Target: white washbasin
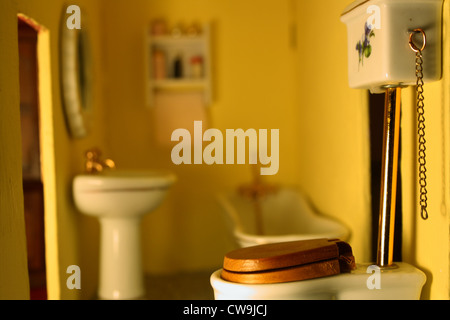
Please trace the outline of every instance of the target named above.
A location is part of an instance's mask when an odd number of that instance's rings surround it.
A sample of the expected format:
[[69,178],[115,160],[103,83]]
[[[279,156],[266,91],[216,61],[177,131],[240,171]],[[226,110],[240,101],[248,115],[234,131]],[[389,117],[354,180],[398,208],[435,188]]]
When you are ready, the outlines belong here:
[[176,179],[174,175],[168,172],[148,171],[128,171],[112,170],[103,172],[99,174],[84,174],[76,176],[73,183],[73,191],[75,203],[79,210],[85,214],[96,216],[107,216],[140,215],[146,214],[156,208],[161,202],[166,194],[169,187],[174,183]]
[[98,218],[101,227],[100,248],[100,266],[98,296],[102,299],[133,299],[142,297],[145,293],[143,276],[141,250],[140,223],[144,215],[151,212],[161,203],[169,188],[176,180],[174,175],[166,172],[148,171],[128,171],[112,170],[94,174],[84,174],[76,176],[73,182],[73,195],[76,206],[82,213]]

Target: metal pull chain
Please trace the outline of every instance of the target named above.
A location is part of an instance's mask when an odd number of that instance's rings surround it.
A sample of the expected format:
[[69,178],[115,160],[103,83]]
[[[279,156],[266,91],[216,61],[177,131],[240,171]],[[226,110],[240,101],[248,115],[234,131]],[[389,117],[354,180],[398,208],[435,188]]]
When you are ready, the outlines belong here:
[[[423,77],[423,63],[422,52],[426,45],[426,36],[423,29],[414,29],[412,33],[410,33],[409,42],[410,47],[416,54],[416,58],[415,62],[416,66],[416,89],[417,97],[416,95],[418,119],[418,144],[419,150],[418,154],[419,170],[419,177],[420,195],[419,197],[421,209],[421,216],[424,220],[428,219],[427,204],[427,197],[426,152],[425,126],[423,84],[424,86]],[[423,38],[423,43],[421,48],[418,48],[413,42],[412,38],[414,33],[421,33]]]

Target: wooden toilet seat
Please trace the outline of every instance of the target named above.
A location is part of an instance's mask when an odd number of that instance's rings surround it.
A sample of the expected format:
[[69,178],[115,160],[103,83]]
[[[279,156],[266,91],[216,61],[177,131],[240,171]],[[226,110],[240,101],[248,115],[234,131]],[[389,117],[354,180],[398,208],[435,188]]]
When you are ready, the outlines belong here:
[[277,283],[303,280],[339,274],[345,272],[349,272],[356,267],[352,250],[350,245],[337,239],[313,239],[269,244],[237,249],[225,255],[221,277],[225,280],[238,283],[257,284]]

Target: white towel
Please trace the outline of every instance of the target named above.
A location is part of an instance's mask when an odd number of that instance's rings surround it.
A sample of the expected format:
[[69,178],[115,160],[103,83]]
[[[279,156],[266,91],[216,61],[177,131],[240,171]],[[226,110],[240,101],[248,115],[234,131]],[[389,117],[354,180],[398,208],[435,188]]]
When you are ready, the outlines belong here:
[[155,121],[154,125],[155,129],[155,139],[160,146],[172,146],[176,143],[171,141],[171,136],[173,131],[179,128],[187,129],[191,134],[191,143],[193,143],[194,131],[194,121],[202,121],[202,125],[203,133],[208,127],[206,110],[204,102],[204,97],[202,92],[156,92],[155,97]]

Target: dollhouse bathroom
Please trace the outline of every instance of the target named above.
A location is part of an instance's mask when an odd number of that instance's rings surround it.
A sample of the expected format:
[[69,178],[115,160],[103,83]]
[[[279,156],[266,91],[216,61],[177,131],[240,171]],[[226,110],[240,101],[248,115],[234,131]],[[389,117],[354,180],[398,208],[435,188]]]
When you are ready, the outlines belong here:
[[[0,300],[83,300],[346,299],[403,299],[448,300],[450,289],[450,183],[450,83],[449,0],[349,0],[327,1],[287,0],[132,0],[73,0],[13,0],[0,3]],[[366,288],[369,266],[379,266],[386,291]],[[405,296],[395,274],[402,274],[415,289]],[[338,293],[343,283],[365,286],[357,291]],[[255,266],[270,260],[272,270],[246,269],[256,259]],[[278,282],[286,270],[292,270],[282,284]],[[262,283],[254,281],[267,271],[267,277]]]

